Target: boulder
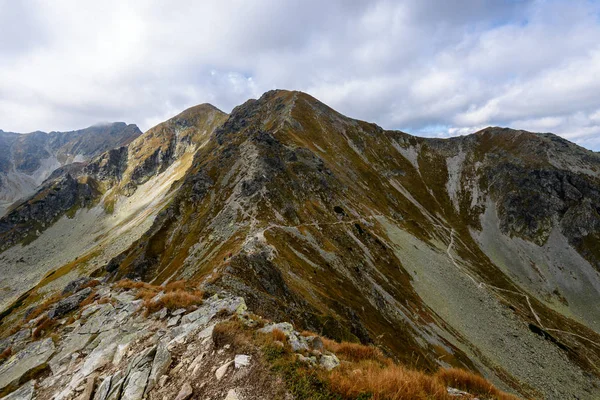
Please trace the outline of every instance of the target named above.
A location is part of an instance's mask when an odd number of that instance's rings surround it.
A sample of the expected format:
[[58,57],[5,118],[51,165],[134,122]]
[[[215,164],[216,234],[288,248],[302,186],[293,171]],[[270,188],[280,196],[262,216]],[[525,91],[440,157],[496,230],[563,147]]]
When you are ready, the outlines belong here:
[[338,358],[333,354],[322,354],[320,360],[320,365],[324,368],[329,371],[339,366],[340,362]]
[[92,293],[92,289],[88,287],[66,298],[61,300],[54,305],[48,312],[48,317],[52,319],[56,319],[61,317],[65,315],[74,309],[78,308],[79,304],[84,300]]
[[0,391],[12,384],[16,384],[24,376],[33,374],[37,371],[42,370],[46,367],[46,363],[55,351],[55,347],[51,338],[42,340],[31,343],[0,366]]
[[225,400],[240,400],[240,398],[237,393],[235,389],[230,389],[228,392],[228,393],[225,398]]
[[247,355],[239,354],[235,356],[234,360],[234,364],[236,369],[248,366],[250,364],[250,360],[251,356]]
[[70,282],[65,286],[62,292],[62,295],[65,295],[77,292],[81,287],[91,281],[92,279],[88,277],[81,277]]
[[135,370],[130,373],[126,380],[122,395],[120,400],[140,400],[143,398],[150,372],[150,368],[149,366],[139,370]]

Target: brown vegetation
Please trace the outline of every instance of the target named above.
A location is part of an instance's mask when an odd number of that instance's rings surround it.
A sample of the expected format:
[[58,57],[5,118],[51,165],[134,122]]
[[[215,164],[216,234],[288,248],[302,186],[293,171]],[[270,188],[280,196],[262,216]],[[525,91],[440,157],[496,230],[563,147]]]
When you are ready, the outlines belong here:
[[12,354],[12,347],[8,347],[1,353],[0,354],[0,361],[2,361],[8,359]]
[[33,339],[38,339],[42,337],[46,334],[50,332],[50,331],[57,323],[57,321],[46,316],[43,317],[43,318],[39,320],[32,334]]
[[177,289],[177,290],[166,293],[163,296],[156,300],[149,299],[145,301],[148,313],[152,313],[158,311],[163,308],[173,311],[174,310],[182,308],[188,309],[191,307],[201,305],[203,301],[203,293],[198,290],[192,292],[188,292],[184,290]]
[[448,386],[467,391],[472,394],[502,400],[517,400],[517,397],[508,394],[501,391],[488,381],[482,377],[471,372],[465,370],[454,368],[448,369],[441,369],[435,374],[436,379]]
[[28,322],[36,318],[46,311],[54,304],[65,297],[58,293],[51,296],[45,300],[39,305],[34,308],[27,314],[25,318],[25,322]]
[[221,348],[228,344],[235,350],[240,351],[247,349],[251,342],[249,335],[248,335],[244,326],[237,318],[219,323],[213,328],[212,339],[216,348]]
[[287,338],[284,332],[278,329],[273,329],[273,331],[271,333],[274,340],[279,341],[285,343]]
[[383,363],[388,363],[390,360],[386,358],[380,350],[373,346],[368,346],[357,343],[345,342],[339,343],[329,339],[323,338],[324,347],[328,350],[334,353],[343,360],[354,362],[359,362],[363,360],[374,360]]

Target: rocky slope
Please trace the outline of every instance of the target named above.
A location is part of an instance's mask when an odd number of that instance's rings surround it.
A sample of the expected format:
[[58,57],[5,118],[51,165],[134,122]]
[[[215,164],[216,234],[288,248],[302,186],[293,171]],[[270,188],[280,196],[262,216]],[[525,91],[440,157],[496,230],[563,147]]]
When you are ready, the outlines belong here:
[[[104,153],[85,167],[69,172],[69,176],[92,193],[80,208],[60,209],[38,229],[29,217],[36,201],[51,202],[48,190],[0,221],[0,234],[6,244],[0,258],[6,277],[3,326],[11,326],[27,308],[77,276],[93,273],[114,280],[129,277],[160,284],[183,278],[210,291],[223,290],[244,298],[253,312],[337,339],[374,343],[398,361],[428,371],[454,366],[475,370],[503,388],[529,398],[596,398],[600,393],[600,313],[593,305],[600,299],[599,247],[600,239],[600,156],[554,136],[492,127],[468,136],[444,140],[419,138],[343,116],[303,92],[273,91],[234,109],[228,116],[207,105],[196,107],[146,133],[123,150]],[[59,173],[52,185],[67,178]]]
[[99,125],[80,130],[68,132],[35,132],[27,134],[22,134],[0,131],[0,215],[4,214],[8,207],[16,201],[33,193],[54,170],[69,163],[86,161],[113,148],[125,146],[141,134],[140,130],[135,125],[119,122],[110,124]]

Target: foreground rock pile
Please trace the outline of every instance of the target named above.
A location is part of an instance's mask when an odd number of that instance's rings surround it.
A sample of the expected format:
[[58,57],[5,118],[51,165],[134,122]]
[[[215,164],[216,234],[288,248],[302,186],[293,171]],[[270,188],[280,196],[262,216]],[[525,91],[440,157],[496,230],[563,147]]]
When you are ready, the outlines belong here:
[[[250,317],[243,298],[220,294],[210,297],[194,310],[180,309],[170,311],[165,308],[147,317],[144,312],[144,301],[135,297],[136,291],[119,290],[107,285],[99,285],[94,290],[96,300],[78,309],[78,304],[90,294],[91,288],[83,289],[60,301],[46,313],[24,325],[21,330],[0,342],[0,351],[10,348],[13,354],[0,365],[0,391],[7,395],[5,399],[107,400],[172,399],[205,398],[240,399],[269,398],[269,393],[262,394],[253,389],[255,370],[260,367],[251,354],[235,354],[228,345],[219,350],[213,345],[212,334],[216,324],[235,315],[246,324],[259,329],[257,322]],[[298,351],[315,348],[314,355],[306,358],[305,362],[331,369],[339,365],[338,357],[325,351],[320,340],[303,337],[287,323],[265,325],[261,330],[267,333],[277,329],[285,334],[293,348]],[[37,322],[49,314],[61,317],[51,337],[33,339],[31,333]],[[67,319],[67,314],[75,309],[75,318]],[[264,376],[269,371],[257,371]]]

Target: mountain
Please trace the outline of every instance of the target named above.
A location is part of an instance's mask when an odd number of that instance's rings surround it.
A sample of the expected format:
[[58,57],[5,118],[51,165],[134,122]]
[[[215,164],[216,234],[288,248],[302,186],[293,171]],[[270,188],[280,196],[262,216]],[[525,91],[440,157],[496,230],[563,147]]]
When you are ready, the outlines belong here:
[[479,372],[501,388],[528,398],[598,398],[600,389],[600,311],[594,306],[600,299],[600,156],[553,135],[490,127],[471,135],[448,139],[421,138],[343,116],[312,97],[300,92],[272,91],[238,106],[228,116],[208,104],[192,108],[141,135],[127,146],[105,152],[83,166],[58,170],[38,191],[0,219],[0,262],[5,278],[0,293],[0,303],[5,309],[1,325],[7,329],[30,307],[80,276],[91,275],[113,281],[128,277],[158,285],[182,279],[210,293],[224,291],[244,298],[250,310],[271,320],[284,321],[334,339],[374,344],[396,361],[430,372],[451,365]]
[[54,170],[66,164],[85,161],[105,152],[110,149],[126,145],[142,133],[135,125],[118,122],[109,124],[96,125],[85,129],[67,132],[34,132],[27,134],[22,134],[0,131],[0,215],[4,214],[10,205],[16,201],[33,193]]

